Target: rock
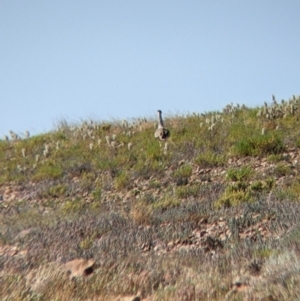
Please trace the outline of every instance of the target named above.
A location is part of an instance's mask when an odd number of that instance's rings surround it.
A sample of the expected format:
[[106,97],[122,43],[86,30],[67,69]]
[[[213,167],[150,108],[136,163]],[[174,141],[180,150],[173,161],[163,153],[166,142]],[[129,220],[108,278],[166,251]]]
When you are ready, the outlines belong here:
[[137,296],[124,296],[126,297],[121,297],[116,299],[116,301],[140,301],[142,300],[141,297]]
[[15,240],[23,239],[24,238],[29,234],[31,233],[33,229],[31,228],[27,229],[26,229],[19,232],[19,233],[15,238]]
[[3,255],[8,256],[15,256],[18,252],[19,251],[17,247],[16,246],[6,245],[5,245],[0,247],[0,255],[3,256]]
[[87,276],[93,273],[93,272],[95,261],[91,259],[90,260],[82,259],[74,259],[74,260],[67,262],[64,266],[66,271],[69,272],[70,272],[70,279],[77,277]]

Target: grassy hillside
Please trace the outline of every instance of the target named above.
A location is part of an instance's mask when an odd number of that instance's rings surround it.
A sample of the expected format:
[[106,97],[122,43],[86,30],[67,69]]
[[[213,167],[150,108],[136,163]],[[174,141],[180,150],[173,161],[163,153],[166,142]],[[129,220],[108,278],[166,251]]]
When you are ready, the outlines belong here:
[[[299,200],[300,196],[300,134],[300,97],[293,97],[289,100],[277,102],[274,96],[271,103],[255,108],[248,108],[243,105],[228,105],[222,111],[165,118],[165,126],[172,132],[167,144],[154,139],[156,120],[145,120],[102,122],[88,121],[72,125],[63,122],[51,132],[31,137],[19,137],[13,132],[0,143],[0,271],[1,300],[250,300],[295,300],[300,298],[299,250],[300,246]],[[74,266],[74,259],[84,259],[79,268]]]

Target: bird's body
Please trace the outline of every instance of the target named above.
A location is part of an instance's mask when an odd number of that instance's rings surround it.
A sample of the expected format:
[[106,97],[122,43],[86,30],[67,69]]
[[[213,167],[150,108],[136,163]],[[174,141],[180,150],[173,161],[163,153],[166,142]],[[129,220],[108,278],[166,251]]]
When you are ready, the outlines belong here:
[[168,138],[170,134],[168,129],[162,128],[158,128],[155,132],[155,138],[159,138],[158,139],[163,141],[167,139]]
[[158,110],[158,127],[156,131],[154,136],[160,140],[165,141],[170,135],[170,134],[169,130],[165,128],[163,122],[162,118],[162,114],[161,110]]

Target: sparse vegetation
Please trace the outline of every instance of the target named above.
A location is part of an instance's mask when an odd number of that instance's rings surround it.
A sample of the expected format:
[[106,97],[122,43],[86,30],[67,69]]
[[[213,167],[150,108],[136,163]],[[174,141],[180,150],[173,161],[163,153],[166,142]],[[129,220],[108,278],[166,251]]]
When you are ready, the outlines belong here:
[[[164,121],[171,134],[167,146],[154,139],[155,121],[142,118],[132,121],[96,122],[91,120],[72,125],[63,121],[51,132],[35,136],[28,134],[22,140],[13,131],[0,142],[0,254],[1,300],[121,300],[127,296],[139,296],[141,300],[177,300],[181,301],[212,300],[298,300],[300,295],[300,259],[299,254],[300,228],[300,186],[299,177],[300,167],[299,142],[300,98],[293,96],[289,101],[277,102],[273,96],[272,103],[255,108],[248,108],[242,105],[227,105],[223,111],[168,117]],[[66,269],[67,263],[78,258],[93,262],[81,273]]]
[[211,167],[222,166],[225,164],[226,160],[225,156],[221,155],[219,155],[209,152],[205,152],[207,153],[200,153],[200,154],[196,156],[195,161],[196,164],[203,168]]
[[191,165],[184,164],[186,165],[181,166],[175,171],[173,176],[174,180],[178,186],[180,186],[188,184],[189,179],[192,173],[192,169]]
[[264,135],[258,134],[251,136],[245,136],[240,138],[238,142],[234,146],[234,153],[239,156],[264,156],[270,154],[278,154],[284,150],[284,145],[282,135],[275,133]]

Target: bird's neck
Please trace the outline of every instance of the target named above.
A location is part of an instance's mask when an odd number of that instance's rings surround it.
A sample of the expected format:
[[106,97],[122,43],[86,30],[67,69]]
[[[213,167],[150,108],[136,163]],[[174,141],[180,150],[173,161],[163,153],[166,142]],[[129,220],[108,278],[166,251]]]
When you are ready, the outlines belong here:
[[159,122],[158,128],[163,128],[164,126],[161,114],[160,112],[158,115],[158,124]]

